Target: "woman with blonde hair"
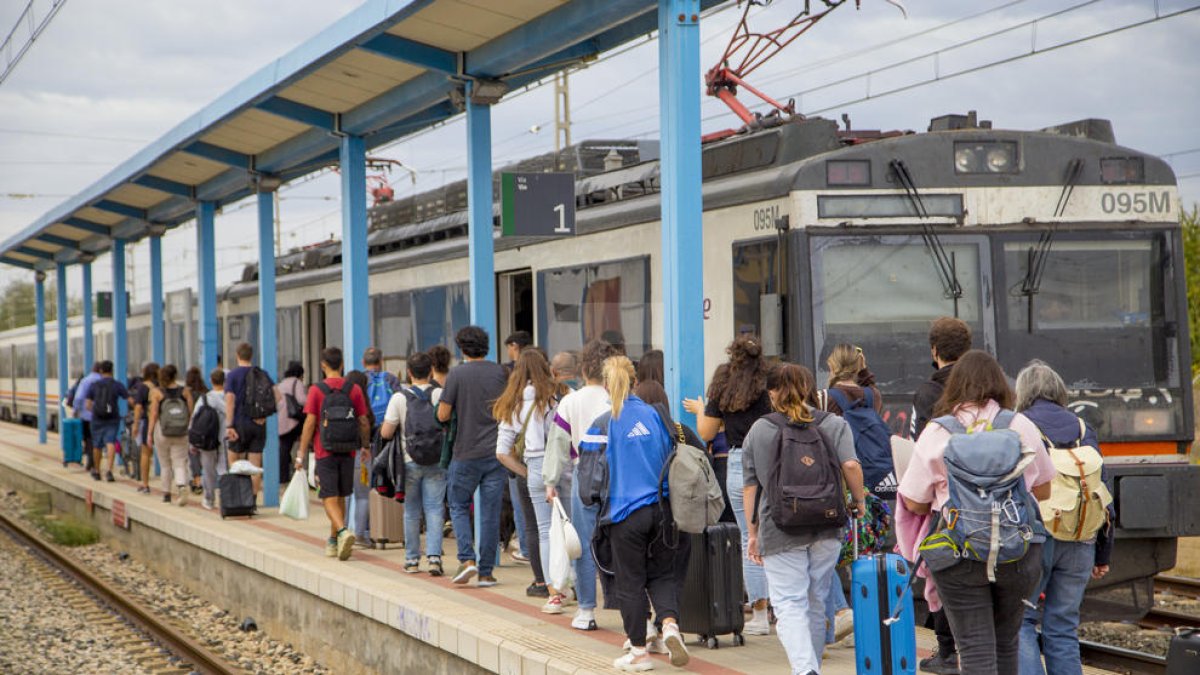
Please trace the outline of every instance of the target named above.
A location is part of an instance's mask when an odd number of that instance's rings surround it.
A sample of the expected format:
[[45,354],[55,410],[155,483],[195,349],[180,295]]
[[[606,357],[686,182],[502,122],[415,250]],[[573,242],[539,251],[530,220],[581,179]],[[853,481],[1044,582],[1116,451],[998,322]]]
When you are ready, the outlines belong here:
[[[684,666],[689,659],[678,625],[678,595],[675,570],[676,549],[671,546],[679,538],[668,502],[659,500],[659,492],[667,487],[661,479],[663,468],[674,444],[660,413],[632,393],[634,367],[628,358],[622,355],[608,357],[603,366],[604,385],[612,401],[611,411],[599,415],[580,442],[579,491],[584,503],[600,503],[598,529],[609,550],[624,629],[632,648],[613,662],[622,671],[645,671],[654,668],[647,649],[648,597],[662,624],[662,638],[673,666]],[[607,476],[603,481],[588,480],[598,476],[597,468]]]

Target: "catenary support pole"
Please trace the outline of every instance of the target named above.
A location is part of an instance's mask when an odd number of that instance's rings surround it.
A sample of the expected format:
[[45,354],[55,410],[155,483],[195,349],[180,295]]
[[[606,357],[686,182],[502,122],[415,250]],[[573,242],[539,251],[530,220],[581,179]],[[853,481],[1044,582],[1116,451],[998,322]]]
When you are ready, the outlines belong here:
[[[152,234],[149,239],[150,264],[151,306],[151,360],[161,365],[165,359],[165,335],[162,260],[162,234]],[[140,368],[141,364],[131,364],[136,368]]]
[[666,389],[674,394],[671,398],[672,413],[678,420],[685,417],[680,405],[682,398],[702,395],[704,379],[703,340],[703,300],[702,243],[702,200],[700,124],[699,0],[659,0],[659,66],[661,149],[661,229],[664,329],[664,357]]
[[342,220],[343,346],[345,364],[355,364],[371,343],[369,314],[370,308],[368,269],[366,194],[366,165],[365,142],[361,136],[346,135],[341,138],[340,157]]
[[128,353],[127,342],[127,317],[128,313],[126,269],[126,240],[118,238],[114,238],[111,246],[112,268],[112,315],[113,337],[113,376],[122,382],[126,382]]
[[95,359],[94,346],[92,278],[92,264],[90,260],[81,263],[82,280],[83,310],[83,361],[81,373],[85,375],[90,372]]
[[[68,302],[67,297],[67,264],[59,262],[56,266],[56,317],[57,339],[58,403],[64,400],[69,386],[68,358],[69,354],[68,344],[67,327]],[[62,410],[59,409],[59,416],[61,426]]]
[[471,102],[472,82],[467,82],[467,103],[466,107],[468,154],[469,272],[469,299],[471,323],[485,329],[490,336],[489,359],[496,359],[498,352],[497,342],[504,338],[496,334],[496,300],[494,267],[492,158],[490,105]]
[[199,366],[207,383],[209,370],[219,365],[219,341],[216,299],[215,262],[215,203],[207,201],[197,202],[196,219],[197,223],[198,303],[199,314],[198,318],[200,353]]
[[44,283],[46,274],[39,269],[35,274],[36,361],[38,395],[37,420],[38,443],[47,444],[47,403],[46,399],[47,391],[46,383],[47,371],[45,327],[45,294]]
[[[257,194],[259,253],[259,341],[260,366],[277,382],[279,378],[276,311],[275,282],[274,217],[274,192],[261,191]],[[278,507],[279,501],[280,466],[279,456],[278,414],[267,417],[266,430],[266,441],[263,457],[263,505],[267,507]]]

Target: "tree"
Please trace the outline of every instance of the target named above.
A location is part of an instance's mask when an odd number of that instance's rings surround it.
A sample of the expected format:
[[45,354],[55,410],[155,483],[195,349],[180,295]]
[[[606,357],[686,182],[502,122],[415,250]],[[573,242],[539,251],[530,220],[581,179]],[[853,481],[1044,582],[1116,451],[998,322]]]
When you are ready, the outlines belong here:
[[1192,368],[1193,375],[1200,375],[1200,208],[1194,205],[1191,212],[1183,212],[1181,216],[1181,226],[1183,238],[1187,286],[1187,301],[1191,340]]
[[[33,325],[36,320],[35,282],[23,280],[10,281],[0,292],[0,330],[4,330]],[[48,321],[54,320],[57,314],[57,295],[54,281],[48,281],[45,286],[46,316]],[[82,300],[76,296],[68,296],[68,315],[77,316],[82,314]]]

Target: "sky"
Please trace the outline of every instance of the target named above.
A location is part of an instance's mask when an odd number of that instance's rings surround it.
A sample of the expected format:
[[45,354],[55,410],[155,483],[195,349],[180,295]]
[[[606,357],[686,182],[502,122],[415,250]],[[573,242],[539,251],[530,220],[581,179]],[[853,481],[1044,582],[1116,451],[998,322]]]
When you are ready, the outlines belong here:
[[[907,0],[908,18],[883,0],[862,0],[858,10],[848,1],[747,79],[778,100],[796,97],[798,110],[838,119],[848,113],[855,128],[924,130],[933,116],[976,110],[999,128],[1034,129],[1088,117],[1111,119],[1119,144],[1166,157],[1176,171],[1185,205],[1200,200],[1200,10],[1154,21],[1156,16],[1200,6],[1199,0]],[[0,88],[0,240],[17,232],[265,65],[299,45],[354,8],[358,0],[170,0],[69,0]],[[658,137],[657,45],[647,36],[570,74],[572,139]],[[402,162],[415,174],[398,171],[389,176],[398,197],[436,188],[465,176],[465,125],[461,117],[370,153]],[[553,85],[511,92],[493,111],[493,153],[496,166],[554,149]],[[325,172],[280,190],[283,250],[336,236],[341,229],[337,176]],[[243,265],[256,257],[257,242],[240,234],[255,231],[253,199],[225,206],[216,220],[218,284],[239,279]],[[195,233],[189,223],[164,238],[164,284],[168,292],[195,285]],[[718,62],[742,11],[731,0],[702,19],[702,71]],[[128,255],[134,303],[149,301],[149,248],[140,241]],[[802,4],[800,0],[777,0],[750,12],[750,27],[764,31],[787,21]],[[704,132],[739,126],[737,120],[719,100],[705,99],[701,108]],[[27,0],[0,0],[0,35],[7,34]],[[93,265],[95,291],[112,287],[108,255]],[[1141,22],[1147,24],[1059,48],[1053,47]],[[0,284],[30,273],[2,266]],[[73,295],[80,287],[75,267],[67,279]],[[35,0],[40,13],[51,0]]]

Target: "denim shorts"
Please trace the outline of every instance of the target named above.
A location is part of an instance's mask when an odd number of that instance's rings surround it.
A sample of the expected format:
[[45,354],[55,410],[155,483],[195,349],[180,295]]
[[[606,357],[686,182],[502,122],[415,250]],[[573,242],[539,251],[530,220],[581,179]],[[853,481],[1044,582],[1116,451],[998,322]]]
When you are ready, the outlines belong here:
[[121,419],[115,419],[111,420],[92,420],[91,427],[92,441],[97,450],[98,448],[114,444],[118,441],[121,423]]

